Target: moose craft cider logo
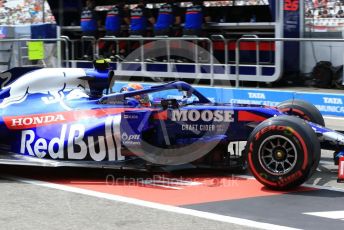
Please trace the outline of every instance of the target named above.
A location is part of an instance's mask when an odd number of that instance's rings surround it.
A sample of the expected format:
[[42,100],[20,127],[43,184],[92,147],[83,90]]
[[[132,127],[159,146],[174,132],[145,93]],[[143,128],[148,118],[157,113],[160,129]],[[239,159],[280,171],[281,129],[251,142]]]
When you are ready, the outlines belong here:
[[194,121],[192,122],[198,121],[211,122],[209,121],[220,122],[232,122],[233,120],[233,111],[227,110],[229,111],[223,110],[173,110],[171,116],[171,120],[174,121],[181,121],[185,122],[190,121]]

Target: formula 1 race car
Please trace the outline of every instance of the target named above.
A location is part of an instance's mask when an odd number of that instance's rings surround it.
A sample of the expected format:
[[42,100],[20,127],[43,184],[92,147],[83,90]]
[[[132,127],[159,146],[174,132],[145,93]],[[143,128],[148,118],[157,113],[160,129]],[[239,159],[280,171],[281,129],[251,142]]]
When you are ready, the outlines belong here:
[[344,146],[344,134],[326,128],[321,113],[312,105],[302,100],[288,100],[275,107],[252,105],[214,103],[189,84],[179,81],[144,88],[131,82],[118,92],[110,92],[116,85],[114,72],[107,69],[51,68],[34,69],[22,68],[15,68],[0,74],[1,89],[0,94],[0,150],[0,164],[17,165],[61,166],[148,170],[172,168],[179,166],[199,168],[232,169],[245,170],[248,166],[256,179],[267,187],[275,189],[289,189],[300,185],[310,177],[319,164],[321,148],[335,151],[336,157],[342,159]]

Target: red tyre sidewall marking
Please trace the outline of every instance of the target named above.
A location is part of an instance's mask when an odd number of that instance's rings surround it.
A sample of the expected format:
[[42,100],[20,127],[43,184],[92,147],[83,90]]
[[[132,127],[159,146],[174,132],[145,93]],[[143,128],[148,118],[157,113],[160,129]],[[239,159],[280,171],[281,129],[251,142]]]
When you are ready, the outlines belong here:
[[255,169],[254,165],[253,164],[252,158],[253,146],[253,142],[252,144],[251,142],[248,156],[249,166],[250,164],[250,169],[255,176],[256,177],[263,182],[272,186],[277,186],[277,183],[273,183],[273,182],[267,180],[259,175],[259,174]]
[[[302,111],[298,109],[293,108],[292,111],[299,115],[300,117],[304,118],[309,121],[311,121],[311,119]],[[281,112],[287,112],[291,109],[288,108],[284,108],[286,109],[280,109]]]
[[[257,139],[256,137],[255,140],[259,139],[263,134],[269,131],[274,130],[287,130],[291,132],[297,138],[301,144],[303,150],[304,156],[304,161],[302,166],[302,170],[305,170],[307,166],[308,162],[308,151],[305,143],[303,139],[300,134],[290,127],[282,126],[271,126],[271,128],[266,128],[270,126],[267,126],[263,133],[259,132],[255,135],[259,135]],[[253,145],[251,142],[249,150],[248,159],[252,173],[263,182],[273,186],[275,186],[278,184],[266,180],[265,178],[261,177],[257,171],[255,170],[252,159]],[[283,129],[280,128],[283,127]]]

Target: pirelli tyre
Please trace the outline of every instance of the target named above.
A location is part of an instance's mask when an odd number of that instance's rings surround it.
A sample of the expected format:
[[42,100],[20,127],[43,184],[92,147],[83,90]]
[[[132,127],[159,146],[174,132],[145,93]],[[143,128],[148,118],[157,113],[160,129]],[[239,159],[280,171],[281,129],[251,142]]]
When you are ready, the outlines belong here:
[[305,182],[313,173],[319,164],[320,156],[320,145],[315,133],[305,120],[291,116],[280,116],[268,119],[257,126],[250,135],[246,147],[246,151],[249,167],[255,178],[260,182],[271,189],[282,190],[295,188]]
[[293,99],[282,102],[276,107],[281,111],[286,113],[290,115],[293,115],[312,122],[318,124],[322,126],[325,126],[325,122],[323,117],[319,110],[314,106],[314,105],[302,100],[296,99]]

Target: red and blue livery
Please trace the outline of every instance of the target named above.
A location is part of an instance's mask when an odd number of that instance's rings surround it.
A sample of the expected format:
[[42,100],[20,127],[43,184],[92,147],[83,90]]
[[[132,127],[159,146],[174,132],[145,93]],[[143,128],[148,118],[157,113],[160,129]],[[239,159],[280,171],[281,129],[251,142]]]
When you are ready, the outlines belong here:
[[[105,70],[70,68],[16,68],[0,74],[1,89],[0,94],[0,160],[0,164],[52,166],[89,167],[147,170],[164,170],[182,167],[244,170],[249,167],[253,175],[265,186],[275,189],[289,189],[300,185],[312,175],[319,163],[321,149],[329,149],[334,151],[337,162],[343,165],[344,134],[325,127],[324,120],[319,111],[312,105],[304,101],[296,100],[288,100],[275,107],[256,105],[214,103],[186,82],[177,81],[144,88],[132,83],[121,90],[113,90],[120,84],[115,81],[114,71]],[[344,171],[340,166],[339,173]]]

